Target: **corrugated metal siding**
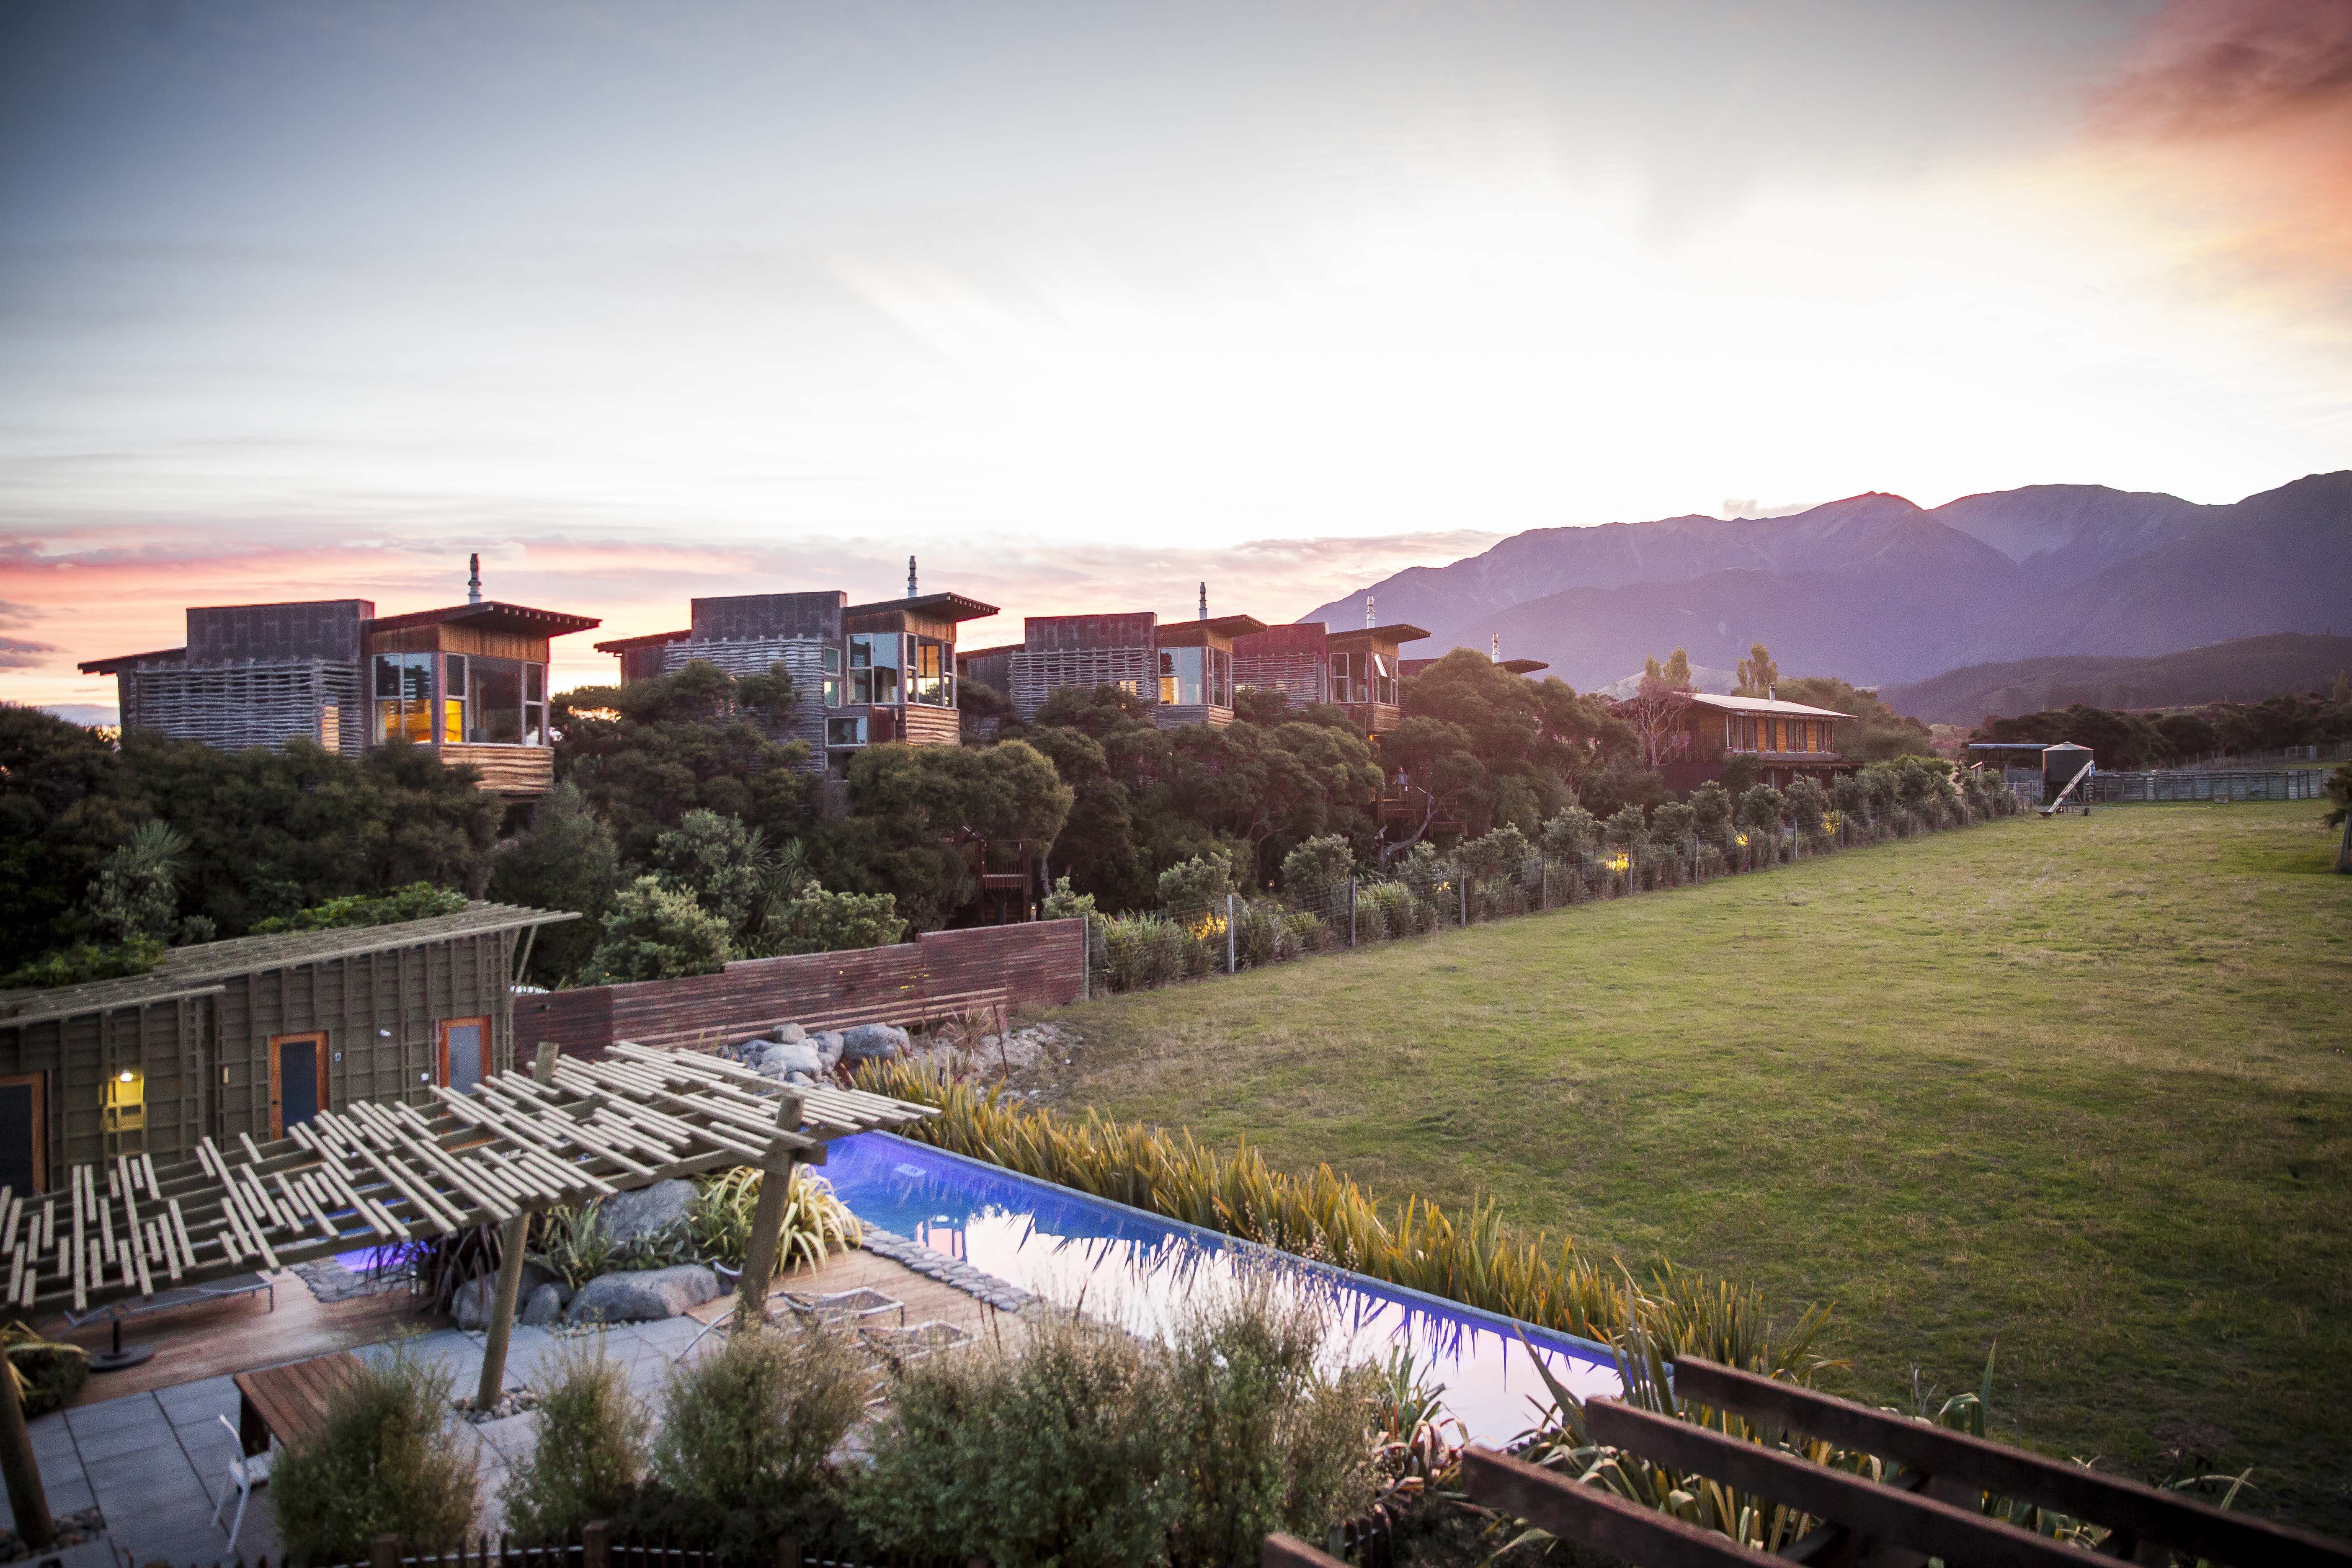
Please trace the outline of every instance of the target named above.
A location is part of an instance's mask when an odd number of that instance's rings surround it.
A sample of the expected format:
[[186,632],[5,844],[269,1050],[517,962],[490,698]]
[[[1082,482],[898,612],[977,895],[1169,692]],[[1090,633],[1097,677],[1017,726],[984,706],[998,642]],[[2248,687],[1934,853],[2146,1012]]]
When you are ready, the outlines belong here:
[[1157,614],[1146,612],[1103,615],[1025,618],[1024,647],[1030,652],[1108,648],[1156,648]]
[[373,617],[375,605],[370,601],[352,599],[189,608],[185,611],[188,662],[194,664],[307,659],[354,662],[360,658],[362,623]]
[[651,1045],[687,1046],[740,1038],[790,1021],[810,1027],[867,1021],[911,1026],[960,1009],[959,999],[1002,987],[1012,1002],[1055,1005],[1076,1000],[1084,989],[1084,921],[1073,920],[926,933],[915,942],[851,952],[742,961],[716,974],[568,991],[518,1000],[515,1028],[524,1041],[553,1040],[568,1055],[598,1055],[618,1038]]

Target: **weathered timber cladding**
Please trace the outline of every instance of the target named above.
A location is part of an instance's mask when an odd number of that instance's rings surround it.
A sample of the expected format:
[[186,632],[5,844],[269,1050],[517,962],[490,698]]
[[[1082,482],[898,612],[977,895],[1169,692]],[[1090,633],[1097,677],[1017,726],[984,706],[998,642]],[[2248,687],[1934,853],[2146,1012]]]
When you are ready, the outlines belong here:
[[185,616],[187,661],[192,664],[268,662],[313,658],[349,663],[359,658],[362,625],[374,616],[373,602],[352,599],[187,608]]
[[904,709],[901,738],[909,743],[919,745],[954,745],[960,743],[960,714],[958,710],[910,703]]
[[573,990],[517,999],[515,1030],[525,1041],[552,1040],[566,1055],[598,1056],[616,1039],[673,1047],[738,1038],[791,1021],[811,1027],[874,1021],[908,1026],[961,1011],[1001,991],[1008,1003],[1055,1005],[1076,1000],[1084,989],[1084,921],[1067,920],[926,933],[913,942],[847,952],[741,961],[715,974]]
[[421,652],[440,651],[543,663],[551,658],[551,639],[545,636],[479,627],[450,621],[395,626],[367,634],[367,652]]
[[480,789],[501,795],[531,797],[542,795],[551,791],[553,753],[550,747],[442,742],[435,748],[445,766],[468,766],[476,770]]
[[696,642],[790,638],[836,640],[843,635],[843,614],[847,595],[838,590],[786,594],[698,598],[690,601],[691,637]]

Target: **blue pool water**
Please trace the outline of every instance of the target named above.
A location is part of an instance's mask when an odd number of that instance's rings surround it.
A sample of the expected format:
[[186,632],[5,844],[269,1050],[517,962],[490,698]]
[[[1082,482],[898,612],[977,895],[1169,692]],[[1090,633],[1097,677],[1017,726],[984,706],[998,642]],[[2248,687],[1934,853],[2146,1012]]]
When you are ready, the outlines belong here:
[[1445,1405],[1480,1443],[1503,1444],[1531,1426],[1549,1396],[1528,1357],[1540,1354],[1552,1374],[1580,1397],[1618,1394],[1619,1379],[1606,1347],[1296,1258],[1026,1177],[887,1133],[872,1132],[835,1141],[824,1173],[860,1220],[914,1239],[1040,1296],[1149,1331],[1162,1328],[1183,1300],[1247,1270],[1273,1270],[1285,1285],[1324,1303],[1332,1327],[1331,1359],[1384,1362],[1392,1347],[1409,1343],[1430,1381],[1445,1384]]

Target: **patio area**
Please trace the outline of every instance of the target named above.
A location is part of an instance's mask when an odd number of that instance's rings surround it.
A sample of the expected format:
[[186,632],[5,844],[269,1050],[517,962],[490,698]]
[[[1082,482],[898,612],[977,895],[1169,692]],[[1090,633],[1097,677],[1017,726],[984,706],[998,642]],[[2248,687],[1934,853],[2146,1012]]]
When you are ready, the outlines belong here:
[[[114,1549],[139,1565],[159,1561],[189,1565],[282,1557],[270,1489],[256,1490],[233,1555],[211,1517],[236,1457],[239,1399],[233,1374],[346,1349],[373,1363],[402,1342],[454,1373],[455,1393],[468,1393],[481,1373],[482,1335],[446,1328],[401,1334],[415,1321],[409,1297],[398,1293],[322,1308],[299,1280],[288,1274],[279,1279],[278,1312],[236,1306],[205,1309],[204,1320],[173,1323],[129,1339],[157,1345],[158,1355],[142,1368],[92,1378],[80,1404],[29,1423],[51,1510],[58,1516],[97,1504],[104,1512]],[[777,1279],[773,1290],[818,1295],[870,1287],[906,1304],[908,1321],[944,1321],[976,1335],[987,1331],[991,1310],[971,1294],[874,1253],[856,1249]],[[672,1366],[707,1323],[732,1310],[733,1297],[722,1297],[679,1319],[605,1328],[606,1352],[627,1366],[632,1388],[642,1399],[656,1400]],[[495,1532],[503,1522],[497,1497],[509,1464],[535,1441],[536,1417],[526,1414],[458,1429],[478,1447],[483,1528]],[[504,1382],[510,1390],[529,1385],[543,1356],[563,1341],[545,1329],[515,1329]],[[96,1542],[65,1552],[65,1568],[121,1563]]]

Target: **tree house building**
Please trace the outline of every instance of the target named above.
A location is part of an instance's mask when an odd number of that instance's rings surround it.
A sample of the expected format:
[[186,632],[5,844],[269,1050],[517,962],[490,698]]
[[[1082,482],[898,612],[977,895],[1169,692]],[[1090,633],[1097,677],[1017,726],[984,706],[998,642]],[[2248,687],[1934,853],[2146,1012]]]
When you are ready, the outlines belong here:
[[1829,710],[1770,699],[1691,693],[1674,717],[1674,731],[1668,737],[1659,768],[1669,787],[1680,795],[1706,780],[1721,779],[1725,763],[1734,757],[1752,757],[1759,765],[1760,781],[1780,788],[1801,775],[1827,784],[1840,769],[1852,769],[1841,752],[1842,725],[1853,722],[1850,715]]
[[1248,616],[1236,616],[1161,623],[1154,612],[1025,618],[1024,643],[1005,656],[1012,704],[1023,720],[1034,720],[1055,689],[1117,685],[1150,706],[1155,725],[1165,728],[1198,723],[1222,729],[1232,723],[1235,638],[1265,631],[1264,624]]
[[1405,667],[1399,651],[1402,643],[1423,639],[1430,634],[1416,626],[1400,624],[1330,632],[1323,622],[1276,626],[1234,639],[1236,686],[1283,692],[1296,705],[1328,702],[1344,706],[1350,720],[1372,734],[1392,730],[1402,721],[1398,689]]
[[52,1189],[70,1163],[145,1154],[158,1161],[194,1158],[199,1140],[273,1142],[319,1114],[360,1100],[431,1104],[434,1085],[462,1090],[513,1064],[512,978],[538,926],[580,919],[575,913],[478,903],[457,913],[386,925],[247,937],[175,949],[148,973],[69,986],[0,993],[0,1182],[18,1194]]
[[688,629],[598,643],[597,649],[621,658],[623,683],[675,672],[700,660],[740,678],[783,666],[800,697],[790,736],[807,742],[812,767],[839,773],[860,749],[892,741],[921,745],[960,745],[956,638],[959,623],[996,615],[997,607],[950,592],[852,605],[839,590],[693,599]]
[[536,798],[552,786],[552,763],[547,718],[551,639],[599,626],[598,619],[475,598],[464,605],[381,618],[364,599],[188,608],[185,647],[80,663],[82,671],[116,676],[122,727],[152,730],[226,750],[280,745],[299,737],[346,756],[398,740],[430,748],[447,764],[475,767],[486,791],[515,798]]

